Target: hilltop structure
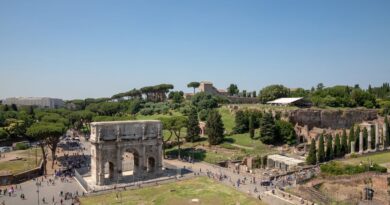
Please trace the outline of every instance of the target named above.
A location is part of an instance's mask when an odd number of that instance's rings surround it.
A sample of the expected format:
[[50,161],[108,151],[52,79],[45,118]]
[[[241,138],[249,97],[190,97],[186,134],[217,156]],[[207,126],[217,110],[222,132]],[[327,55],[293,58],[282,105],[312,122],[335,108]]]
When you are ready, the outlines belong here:
[[[260,101],[258,98],[254,97],[247,97],[233,96],[229,96],[228,92],[227,91],[223,89],[219,89],[215,88],[212,82],[206,81],[202,81],[199,86],[198,88],[199,92],[202,92],[213,95],[223,97],[229,100],[231,104],[232,103],[260,103]],[[185,93],[184,97],[187,99],[191,99],[191,97],[195,94],[193,93]]]

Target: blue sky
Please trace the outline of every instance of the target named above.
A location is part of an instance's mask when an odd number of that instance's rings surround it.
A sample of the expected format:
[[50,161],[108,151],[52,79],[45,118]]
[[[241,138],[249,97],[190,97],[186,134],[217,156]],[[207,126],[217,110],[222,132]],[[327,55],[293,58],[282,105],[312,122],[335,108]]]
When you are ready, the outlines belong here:
[[156,1],[134,0],[118,1],[74,0],[60,1],[0,0],[0,98],[15,96],[45,96],[58,97],[66,99],[108,96],[134,88],[162,83],[172,83],[178,89],[190,92],[186,87],[187,82],[207,80],[211,81],[219,88],[225,88],[231,83],[237,83],[240,89],[258,90],[269,84],[283,84],[289,87],[300,87],[309,88],[321,81],[327,86],[339,84],[379,85],[390,80],[390,0],[309,0],[305,1],[291,0],[248,1],[212,0],[205,1],[201,0],[162,0]]

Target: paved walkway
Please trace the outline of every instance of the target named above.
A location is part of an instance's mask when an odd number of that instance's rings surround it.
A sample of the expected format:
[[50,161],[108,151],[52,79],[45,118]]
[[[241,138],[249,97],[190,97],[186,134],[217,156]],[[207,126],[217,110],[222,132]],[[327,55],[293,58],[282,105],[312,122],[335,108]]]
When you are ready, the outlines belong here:
[[[36,180],[31,180],[18,185],[17,190],[13,184],[14,192],[11,196],[8,195],[8,191],[6,195],[0,194],[0,202],[4,202],[5,205],[38,205],[38,199],[37,186],[39,190],[39,205],[48,204],[50,205],[55,204],[59,205],[62,198],[64,205],[72,205],[72,199],[65,200],[65,193],[68,192],[73,194],[74,196],[77,192],[81,196],[83,192],[81,188],[77,182],[72,178],[68,178],[62,182],[59,178],[55,179],[51,176],[46,178],[42,177],[37,178],[41,185],[39,186],[36,185]],[[54,185],[48,183],[49,179],[54,180]],[[21,199],[21,194],[25,194],[25,200]],[[2,191],[6,188],[8,189],[12,186],[5,187],[1,187]],[[64,193],[63,196],[59,196],[61,191]],[[43,203],[43,198],[45,198],[46,203]],[[52,201],[54,197],[54,202]],[[18,187],[21,186],[21,188]]]

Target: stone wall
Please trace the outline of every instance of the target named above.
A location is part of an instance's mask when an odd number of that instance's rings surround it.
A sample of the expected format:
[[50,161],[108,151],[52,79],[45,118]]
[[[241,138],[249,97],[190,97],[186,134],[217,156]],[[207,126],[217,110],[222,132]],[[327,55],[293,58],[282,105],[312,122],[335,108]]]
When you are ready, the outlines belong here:
[[0,185],[3,186],[13,184],[21,183],[23,182],[42,175],[44,171],[43,162],[43,160],[42,159],[39,165],[39,166],[33,169],[23,172],[17,174],[13,174],[0,176]]
[[243,104],[251,104],[260,103],[260,102],[259,98],[253,98],[245,97],[231,96],[227,96],[228,99],[230,103]]
[[316,109],[300,109],[294,110],[289,112],[289,119],[292,123],[297,124],[301,126],[307,125],[310,129],[314,127],[323,128],[339,129],[350,128],[353,124],[360,123],[364,121],[371,121],[377,119],[377,110],[371,109],[352,109],[338,110]]

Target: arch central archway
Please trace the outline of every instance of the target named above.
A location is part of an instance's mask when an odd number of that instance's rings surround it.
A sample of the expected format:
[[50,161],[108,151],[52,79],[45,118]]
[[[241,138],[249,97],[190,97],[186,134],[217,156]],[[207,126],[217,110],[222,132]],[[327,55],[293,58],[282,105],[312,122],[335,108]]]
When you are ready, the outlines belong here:
[[139,167],[140,162],[139,161],[139,155],[137,151],[133,149],[125,149],[122,155],[122,175],[123,177],[135,175],[136,174]]

